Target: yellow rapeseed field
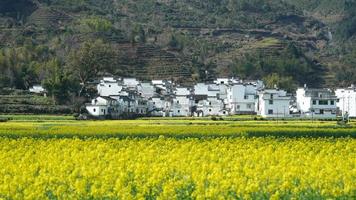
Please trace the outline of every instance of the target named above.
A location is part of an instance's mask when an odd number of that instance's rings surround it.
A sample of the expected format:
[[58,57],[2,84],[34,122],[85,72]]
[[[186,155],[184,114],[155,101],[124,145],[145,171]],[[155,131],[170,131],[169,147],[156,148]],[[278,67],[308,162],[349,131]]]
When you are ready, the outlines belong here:
[[258,137],[183,138],[178,138],[161,136],[154,138],[117,138],[113,137],[105,138],[44,138],[22,137],[15,138],[5,137],[0,138],[0,199],[140,199],[292,199],[356,199],[356,140],[352,138],[313,138]]

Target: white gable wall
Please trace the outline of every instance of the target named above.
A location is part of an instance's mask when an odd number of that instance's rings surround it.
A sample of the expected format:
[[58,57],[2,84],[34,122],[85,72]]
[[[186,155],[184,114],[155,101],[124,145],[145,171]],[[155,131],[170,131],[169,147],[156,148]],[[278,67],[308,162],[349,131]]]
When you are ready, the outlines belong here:
[[107,96],[118,95],[121,91],[123,87],[117,83],[115,82],[103,82],[99,84],[98,84],[97,88],[99,96]]
[[125,86],[133,88],[140,84],[140,82],[135,78],[124,78],[123,81],[123,83]]
[[227,93],[228,101],[228,107],[230,110],[231,114],[244,113],[250,113],[255,112],[255,105],[257,102],[256,96],[256,92],[253,87],[247,86],[240,84],[239,84],[231,86],[228,90],[228,95]]
[[349,115],[349,117],[356,117],[356,89],[337,89],[335,92],[336,96],[340,99],[339,100],[337,103],[338,108],[342,111],[342,114],[344,114],[347,112]]
[[86,109],[90,115],[97,117],[104,116],[108,115],[108,107],[104,105],[90,105],[86,107]]
[[184,96],[176,96],[172,101],[172,111],[173,116],[190,116],[190,108],[191,102],[189,98],[190,97]]

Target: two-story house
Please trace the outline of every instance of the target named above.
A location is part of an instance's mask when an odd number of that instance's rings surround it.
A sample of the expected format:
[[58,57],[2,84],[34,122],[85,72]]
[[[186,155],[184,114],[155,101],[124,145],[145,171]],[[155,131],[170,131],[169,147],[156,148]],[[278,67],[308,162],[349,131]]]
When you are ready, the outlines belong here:
[[191,110],[193,102],[191,92],[189,88],[179,87],[177,87],[174,91],[174,96],[172,99],[171,108],[172,116],[191,116],[192,113]]
[[119,113],[118,107],[119,105],[117,100],[113,98],[109,97],[104,97],[100,96],[98,97],[93,99],[92,102],[86,105],[86,109],[90,115],[99,118],[115,118]]
[[290,112],[290,106],[292,98],[288,95],[286,91],[278,89],[265,89],[258,92],[258,104],[256,108],[259,115],[263,117],[270,118],[286,118],[291,117]]
[[230,114],[255,114],[255,109],[257,101],[257,88],[255,85],[249,84],[237,83],[239,84],[234,84],[229,87],[227,91],[227,106],[230,111]]
[[337,114],[337,102],[338,98],[334,95],[332,90],[328,89],[317,89],[309,88],[305,87],[297,89],[296,93],[296,97],[297,107],[300,112],[302,117],[321,118],[336,118]]

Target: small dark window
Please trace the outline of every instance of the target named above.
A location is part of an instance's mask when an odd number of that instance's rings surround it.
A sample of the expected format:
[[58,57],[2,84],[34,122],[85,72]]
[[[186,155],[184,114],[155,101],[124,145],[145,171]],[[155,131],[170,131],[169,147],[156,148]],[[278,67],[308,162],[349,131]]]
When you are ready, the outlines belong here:
[[155,103],[157,102],[153,102],[153,105],[157,104]]
[[269,104],[272,105],[273,105],[273,100],[269,100]]
[[221,84],[224,84],[224,81],[221,81]]
[[316,100],[313,100],[313,105],[316,105]]
[[331,100],[330,103],[330,105],[334,105],[334,100]]
[[213,109],[209,109],[209,112],[213,111],[211,110]]
[[93,112],[96,112],[96,109],[94,107]]
[[223,111],[223,114],[226,114],[226,111]]
[[211,101],[210,103],[209,101],[209,105],[212,105]]
[[111,85],[108,86],[111,87]]
[[273,99],[273,94],[271,94],[271,99]]
[[178,104],[181,102],[177,101],[177,105]]
[[268,111],[269,116],[270,115],[273,114],[273,110],[271,109],[269,110]]
[[245,100],[249,98],[248,97],[246,94],[244,97]]
[[320,114],[324,114],[324,110],[322,108],[320,111]]
[[326,100],[319,100],[319,105],[328,105],[328,101]]
[[180,113],[180,110],[178,110],[178,113]]

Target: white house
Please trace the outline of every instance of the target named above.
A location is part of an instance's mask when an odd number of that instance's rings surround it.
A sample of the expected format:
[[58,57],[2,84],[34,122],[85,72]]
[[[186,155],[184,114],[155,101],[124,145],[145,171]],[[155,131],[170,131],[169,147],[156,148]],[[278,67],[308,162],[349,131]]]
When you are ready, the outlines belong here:
[[46,92],[46,90],[40,85],[33,85],[29,90],[31,93],[42,94]]
[[228,85],[229,85],[237,83],[241,83],[242,81],[236,78],[216,78],[218,79],[214,80],[214,83],[218,85],[223,85],[221,84]]
[[174,96],[172,99],[171,108],[172,116],[190,116],[191,114],[191,109],[193,101],[192,102],[191,94],[190,90],[187,88],[177,87],[174,92]]
[[102,97],[100,96],[94,99],[93,99],[91,103],[86,105],[86,109],[90,115],[94,116],[95,117],[101,117],[114,116],[118,114],[118,103],[116,99],[108,97]]
[[129,88],[135,88],[136,86],[140,84],[140,80],[139,82],[136,78],[123,78],[123,85]]
[[287,95],[286,91],[277,89],[266,89],[261,91],[258,93],[259,99],[258,97],[257,113],[263,117],[272,118],[286,118],[291,117],[289,109],[291,102],[292,97]]
[[150,116],[163,117],[166,115],[166,106],[164,97],[156,96],[151,98],[150,98],[147,103],[148,107],[148,113]]
[[224,104],[223,100],[216,97],[209,97],[206,95],[198,95],[196,96],[195,97],[195,105],[196,109],[194,115],[197,116],[214,116],[227,115],[227,111],[224,108]]
[[106,97],[114,95],[118,95],[121,91],[123,88],[123,86],[116,80],[112,77],[104,77],[97,86],[97,89],[99,96],[106,96]]
[[132,99],[127,95],[122,95],[120,96],[112,96],[112,98],[116,99],[118,103],[118,111],[120,114],[121,115],[126,115],[124,116],[130,115],[135,113],[135,106],[134,108],[135,101]]
[[147,114],[148,108],[147,103],[148,101],[142,98],[138,98],[135,100],[135,104],[134,105],[136,110],[135,111],[136,114],[138,115],[142,115],[142,116]]
[[137,85],[137,90],[139,94],[140,95],[145,98],[148,99],[154,96],[155,94],[155,87],[150,83],[139,83],[141,84]]
[[150,82],[154,85],[164,85],[164,80],[153,80]]
[[239,83],[240,84],[235,84],[229,87],[227,93],[227,100],[228,104],[227,106],[230,111],[230,114],[255,114],[255,109],[257,101],[258,101],[257,96],[257,88],[255,85]]
[[305,87],[303,88],[298,88],[296,92],[296,96],[297,108],[301,112],[301,116],[315,118],[336,118],[337,112],[337,106],[336,104],[338,99],[333,93],[330,89],[314,89]]
[[198,83],[194,86],[194,94],[197,95],[206,95],[210,97],[216,97],[220,93],[220,89],[219,85],[214,84]]
[[230,78],[216,78],[218,79],[214,80],[214,83],[218,85],[229,85],[231,82]]
[[242,82],[248,85],[251,85],[256,86],[254,87],[258,90],[263,90],[261,89],[265,88],[264,82],[261,80],[249,80]]
[[338,99],[337,105],[340,110],[341,111],[343,116],[347,113],[349,116],[350,117],[356,117],[356,88],[353,84],[351,87],[347,88],[341,88],[336,90],[335,93]]
[[227,105],[227,96],[228,90],[230,86],[231,85],[221,84],[217,84],[217,86],[219,89],[219,94],[218,92],[217,97],[223,101],[225,105],[226,103]]

